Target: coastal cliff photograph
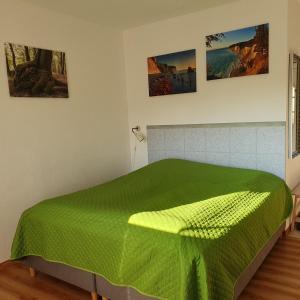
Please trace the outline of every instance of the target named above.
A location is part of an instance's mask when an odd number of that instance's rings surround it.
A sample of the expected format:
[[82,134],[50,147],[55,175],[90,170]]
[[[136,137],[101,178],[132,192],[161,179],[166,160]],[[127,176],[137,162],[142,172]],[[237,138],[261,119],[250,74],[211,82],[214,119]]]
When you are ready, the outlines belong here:
[[169,54],[152,57],[147,58],[148,69],[149,97],[157,96],[175,94],[187,93],[196,92],[196,49],[184,51]]
[[48,50],[10,43],[5,43],[6,64],[10,96],[13,97],[32,97],[55,98],[69,98],[68,88],[66,62],[66,57],[65,52]]
[[206,54],[207,64],[207,80],[213,80],[252,75],[265,74],[269,73],[269,23],[256,26],[248,27],[243,29],[210,35],[206,37],[206,46],[207,50]]

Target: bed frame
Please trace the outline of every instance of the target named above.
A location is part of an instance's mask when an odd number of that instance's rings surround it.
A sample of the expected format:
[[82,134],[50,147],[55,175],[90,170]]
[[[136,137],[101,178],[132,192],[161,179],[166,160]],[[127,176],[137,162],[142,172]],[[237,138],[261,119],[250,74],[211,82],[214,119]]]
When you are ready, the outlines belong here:
[[[27,265],[29,269],[29,273],[31,277],[35,277],[37,272],[38,271],[57,278],[81,288],[91,293],[91,300],[97,300],[99,295],[101,295],[103,300],[111,299],[112,300],[151,300],[156,299],[151,297],[143,295],[134,289],[129,287],[123,287],[114,285],[101,276],[85,271],[80,270],[63,264],[57,263],[49,262],[37,256],[28,256],[23,259],[23,263]],[[261,251],[257,255],[250,265],[243,272],[236,283],[234,293],[234,299],[238,298],[274,246],[280,237],[284,238],[286,234],[286,230],[285,229],[286,223],[284,222]]]

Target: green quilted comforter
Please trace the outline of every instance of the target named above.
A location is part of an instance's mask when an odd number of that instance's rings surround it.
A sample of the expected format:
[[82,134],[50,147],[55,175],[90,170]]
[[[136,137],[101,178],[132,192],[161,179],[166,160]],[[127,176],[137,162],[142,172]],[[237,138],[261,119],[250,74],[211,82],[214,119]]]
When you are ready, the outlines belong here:
[[292,203],[290,193],[284,182],[276,176],[264,172],[215,166],[181,160],[163,160],[107,183],[85,190],[53,199],[43,201],[24,212],[19,222],[12,248],[11,259],[17,259],[30,255],[40,256],[47,260],[58,262],[101,275],[114,284],[130,286],[145,294],[161,299],[191,300],[196,299],[232,299],[236,282],[243,270],[249,265],[256,255],[291,212]]

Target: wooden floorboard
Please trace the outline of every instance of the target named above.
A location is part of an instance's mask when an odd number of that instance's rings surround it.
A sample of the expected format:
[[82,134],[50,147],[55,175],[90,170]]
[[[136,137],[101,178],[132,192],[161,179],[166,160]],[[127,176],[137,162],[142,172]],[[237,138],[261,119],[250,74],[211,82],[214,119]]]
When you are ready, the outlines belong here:
[[280,239],[263,264],[253,278],[240,297],[239,300],[300,300],[300,239],[288,237],[285,239]]
[[[289,237],[279,241],[238,300],[300,300],[300,239]],[[49,276],[40,273],[34,278],[30,278],[28,269],[23,264],[15,262],[7,262],[0,265],[0,300],[82,300],[91,299],[90,293],[84,291],[74,286],[68,284]]]
[[29,270],[23,264],[15,262],[7,262],[0,265],[0,299],[3,300],[87,300],[91,299],[90,293],[49,276],[40,273],[34,278],[29,277]]

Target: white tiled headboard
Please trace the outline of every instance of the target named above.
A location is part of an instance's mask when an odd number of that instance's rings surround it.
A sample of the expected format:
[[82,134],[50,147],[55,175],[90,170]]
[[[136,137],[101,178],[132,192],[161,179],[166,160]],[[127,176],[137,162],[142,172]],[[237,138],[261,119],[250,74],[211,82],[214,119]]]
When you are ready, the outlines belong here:
[[244,123],[222,124],[196,125],[152,126],[147,126],[148,154],[149,163],[166,158],[179,158],[220,165],[245,168],[267,171],[276,175],[284,179],[285,175],[285,122],[269,122],[265,123]]

